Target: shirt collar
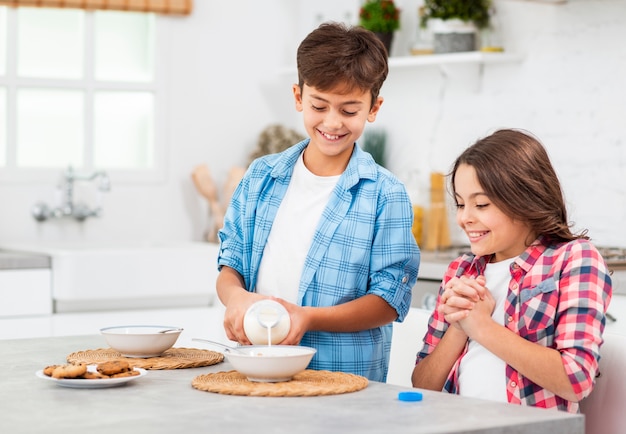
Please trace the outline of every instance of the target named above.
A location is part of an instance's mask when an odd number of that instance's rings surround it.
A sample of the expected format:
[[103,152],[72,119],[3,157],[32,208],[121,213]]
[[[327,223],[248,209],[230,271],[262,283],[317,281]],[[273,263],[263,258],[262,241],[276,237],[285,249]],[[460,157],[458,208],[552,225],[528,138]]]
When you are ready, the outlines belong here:
[[[362,179],[367,179],[376,180],[378,168],[371,155],[365,152],[356,143],[348,164],[339,182],[347,189],[349,189],[358,183]],[[301,154],[309,143],[311,139],[307,138],[284,151],[280,155],[271,172],[271,176],[275,178],[281,178],[291,176],[291,172]]]
[[[544,236],[539,236],[524,252],[514,259],[514,262],[522,269],[527,272],[533,267],[536,262],[544,253],[548,247],[549,244],[548,239]],[[475,268],[477,275],[483,275],[486,267],[493,255],[480,256],[475,256],[471,261],[470,269]]]

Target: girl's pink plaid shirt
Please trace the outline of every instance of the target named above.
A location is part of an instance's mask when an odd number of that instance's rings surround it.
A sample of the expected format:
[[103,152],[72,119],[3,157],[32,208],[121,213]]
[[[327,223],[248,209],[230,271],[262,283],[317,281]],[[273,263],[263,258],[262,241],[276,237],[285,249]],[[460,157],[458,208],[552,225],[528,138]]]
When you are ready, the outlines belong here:
[[[564,367],[580,400],[591,392],[598,369],[599,354],[606,319],[605,315],[612,295],[612,284],[606,264],[600,253],[589,241],[582,239],[561,243],[550,243],[545,237],[540,237],[521,255],[512,262],[510,268],[511,276],[505,305],[504,324],[508,329],[530,341],[560,351]],[[506,369],[507,395],[509,403],[557,409],[576,413],[579,407],[577,402],[568,401],[535,384],[507,365]],[[479,257],[469,254],[458,258],[449,265],[440,287],[437,305],[439,305],[443,287],[454,276],[477,276],[483,273],[490,257]],[[433,351],[449,325],[436,308],[430,319],[422,350],[417,355],[417,363]],[[467,350],[467,346],[453,367],[444,386],[444,390],[458,394],[459,363]]]

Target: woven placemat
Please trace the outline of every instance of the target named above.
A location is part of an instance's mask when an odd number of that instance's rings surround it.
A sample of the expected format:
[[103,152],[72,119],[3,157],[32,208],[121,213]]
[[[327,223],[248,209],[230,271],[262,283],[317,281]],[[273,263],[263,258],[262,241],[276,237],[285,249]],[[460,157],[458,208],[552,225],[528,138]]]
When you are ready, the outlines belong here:
[[315,396],[340,394],[358,391],[367,387],[368,383],[367,378],[350,373],[310,370],[306,370],[294,376],[292,380],[284,382],[269,383],[249,381],[245,376],[236,371],[220,372],[201,375],[192,380],[192,385],[195,389],[223,394],[249,396],[272,396],[276,397],[299,396]]
[[101,349],[78,351],[67,356],[67,361],[71,363],[85,363],[90,364],[99,363],[112,360],[121,359],[128,361],[131,366],[146,369],[155,370],[176,369],[202,367],[216,364],[222,362],[224,358],[223,354],[215,351],[190,348],[171,348],[165,351],[161,356],[146,358],[133,358],[125,357],[115,350],[109,348],[105,349]]

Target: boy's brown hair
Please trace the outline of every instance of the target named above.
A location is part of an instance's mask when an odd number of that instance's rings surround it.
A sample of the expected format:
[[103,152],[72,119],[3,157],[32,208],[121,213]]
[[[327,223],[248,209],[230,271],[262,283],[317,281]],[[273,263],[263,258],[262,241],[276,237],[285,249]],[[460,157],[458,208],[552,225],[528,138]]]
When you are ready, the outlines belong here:
[[354,27],[338,23],[323,23],[303,40],[297,51],[298,84],[302,92],[304,84],[315,88],[321,91],[335,91],[350,92],[356,89],[364,91],[370,91],[372,98],[371,105],[375,102],[388,73],[387,52],[382,42],[376,37],[374,33],[361,27]]

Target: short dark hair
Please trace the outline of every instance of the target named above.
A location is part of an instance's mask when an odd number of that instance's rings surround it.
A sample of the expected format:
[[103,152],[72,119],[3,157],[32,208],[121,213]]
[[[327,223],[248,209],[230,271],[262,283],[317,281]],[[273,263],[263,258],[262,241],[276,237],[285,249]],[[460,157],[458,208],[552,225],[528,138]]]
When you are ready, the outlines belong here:
[[486,195],[504,213],[511,218],[527,223],[535,235],[543,235],[554,241],[569,241],[579,238],[587,238],[586,230],[574,235],[570,229],[565,201],[559,180],[545,148],[538,139],[528,133],[512,129],[502,129],[477,141],[463,152],[455,161],[451,173],[451,188],[455,193],[455,175],[459,165],[466,164],[473,167],[479,182]]
[[370,91],[372,98],[371,104],[374,104],[388,73],[387,53],[383,44],[374,33],[361,27],[329,22],[322,24],[308,35],[299,46],[297,52],[298,83],[301,90],[305,84],[323,91],[335,90],[339,87],[348,92],[358,89],[365,91]]

